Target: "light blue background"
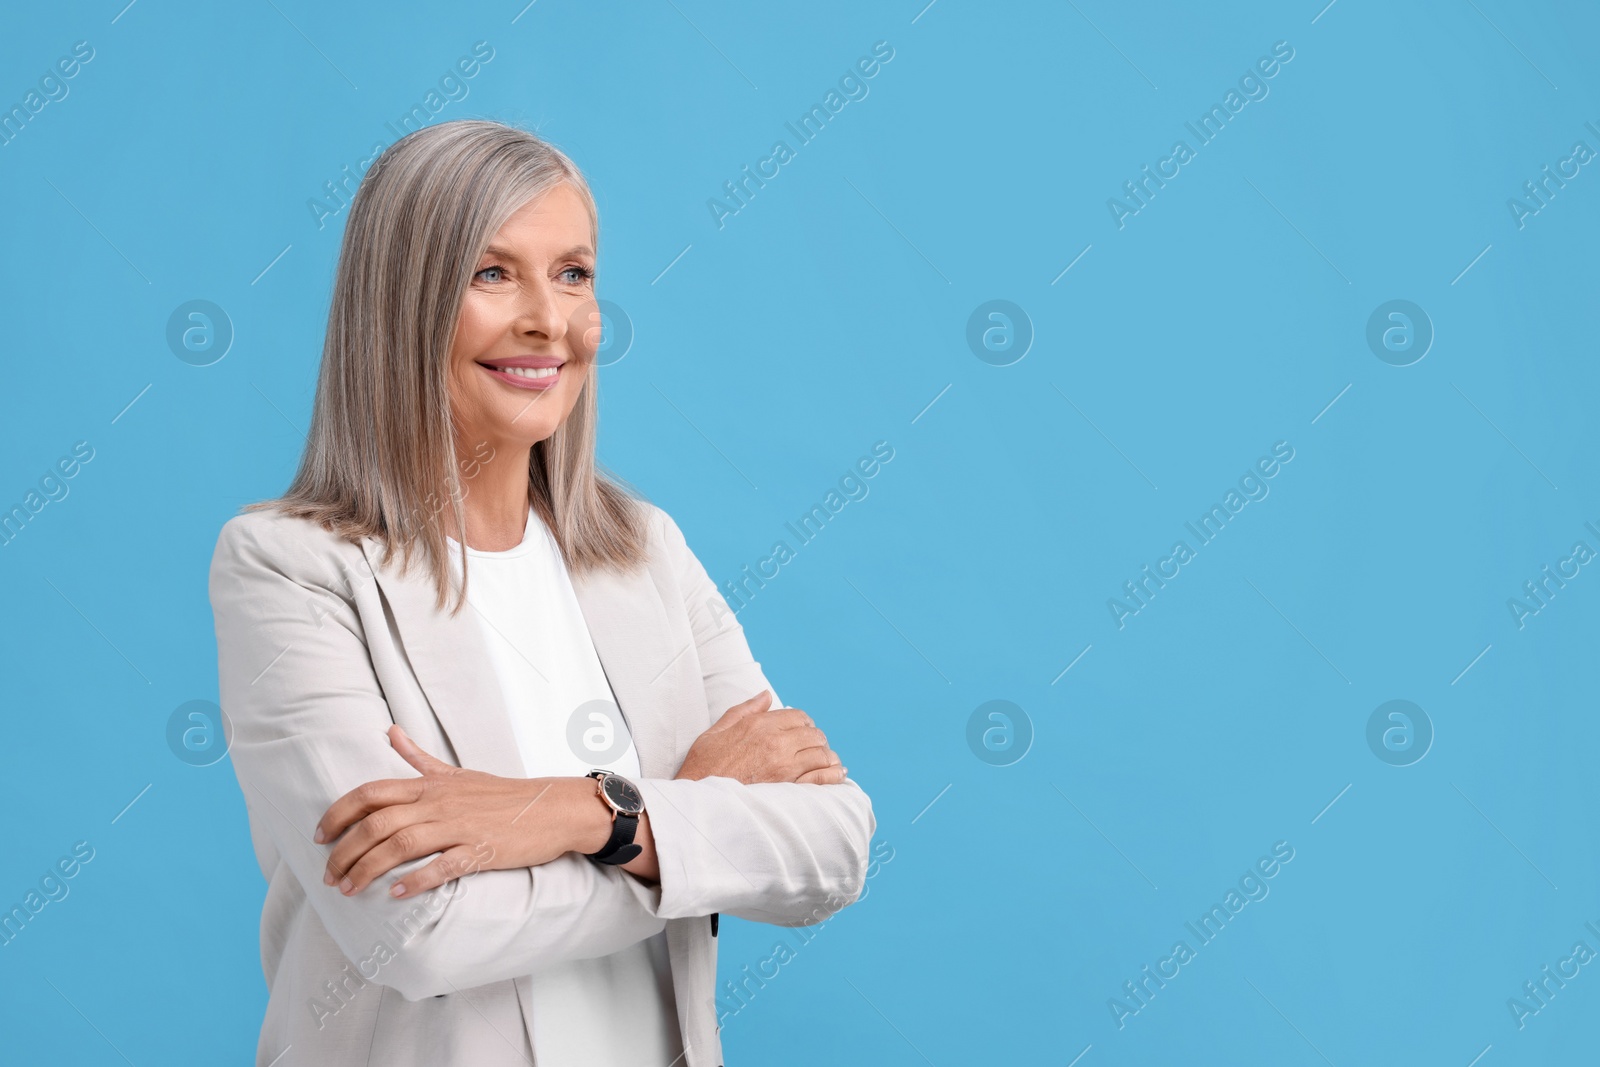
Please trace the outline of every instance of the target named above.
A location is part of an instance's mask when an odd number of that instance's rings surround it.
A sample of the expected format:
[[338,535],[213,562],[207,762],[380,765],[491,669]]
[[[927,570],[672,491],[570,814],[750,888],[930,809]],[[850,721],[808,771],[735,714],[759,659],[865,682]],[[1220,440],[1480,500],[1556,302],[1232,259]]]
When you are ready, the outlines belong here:
[[[263,889],[231,767],[182,764],[164,740],[173,708],[217,693],[206,571],[219,526],[242,504],[282,492],[303,445],[343,212],[319,229],[307,204],[481,39],[495,57],[436,118],[489,117],[536,128],[584,167],[601,205],[601,295],[626,309],[638,336],[626,358],[603,372],[602,459],[675,516],[713,578],[733,579],[881,439],[895,458],[739,615],[785,701],[812,712],[871,796],[891,861],[875,869],[867,899],[830,922],[723,1026],[729,1064],[1161,1063],[1530,1065],[1591,1059],[1600,1028],[1600,967],[1587,966],[1519,1030],[1506,1003],[1600,924],[1592,787],[1600,578],[1587,566],[1519,630],[1506,602],[1598,525],[1595,258],[1600,172],[1588,165],[1519,230],[1506,202],[1600,123],[1593,7],[1569,2],[1113,4],[817,3],[776,8],[702,2],[331,5],[289,0],[223,6],[111,0],[16,10],[0,38],[0,103],[9,109],[79,39],[96,55],[0,154],[7,359],[0,504],[9,508],[81,439],[96,455],[0,554],[5,616],[7,749],[0,901],[9,909],[80,839],[96,856],[0,955],[7,1060],[110,1064],[249,1062],[265,1002],[257,929]],[[1106,205],[1279,40],[1295,51],[1256,100],[1120,230]],[[1269,888],[1119,1030],[1108,1004],[1279,840],[1296,850]],[[1106,606],[1279,440],[1295,459],[1122,630]],[[721,230],[706,206],[881,39],[894,59]],[[167,349],[167,317],[192,298],[222,305],[237,334],[225,359],[195,368]],[[1367,348],[1367,316],[1393,298],[1424,307],[1437,334],[1424,360],[1395,368]],[[1395,768],[1367,747],[1367,717],[1391,698],[1417,702],[1437,732],[1425,759]],[[1037,335],[1025,359],[997,368],[966,346],[968,316],[992,298],[1020,304]],[[991,767],[967,747],[967,717],[996,698],[1021,706],[1036,736],[1019,763]],[[729,920],[720,941],[725,980],[797,934]]]

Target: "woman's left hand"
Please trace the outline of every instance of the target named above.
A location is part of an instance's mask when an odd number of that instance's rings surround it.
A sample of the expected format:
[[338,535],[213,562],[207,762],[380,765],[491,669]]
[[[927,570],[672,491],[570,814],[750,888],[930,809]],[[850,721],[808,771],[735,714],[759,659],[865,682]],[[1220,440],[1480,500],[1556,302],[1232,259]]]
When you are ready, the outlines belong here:
[[323,881],[349,895],[363,891],[370,883],[401,864],[436,852],[441,853],[434,861],[396,881],[389,891],[394,896],[413,896],[475,871],[539,866],[577,847],[572,831],[584,823],[574,805],[578,799],[595,806],[594,787],[590,780],[561,778],[513,779],[453,766],[425,753],[395,724],[388,733],[392,745],[423,777],[372,781],[350,791],[331,805],[318,823],[316,841],[322,844],[344,835],[330,855]]

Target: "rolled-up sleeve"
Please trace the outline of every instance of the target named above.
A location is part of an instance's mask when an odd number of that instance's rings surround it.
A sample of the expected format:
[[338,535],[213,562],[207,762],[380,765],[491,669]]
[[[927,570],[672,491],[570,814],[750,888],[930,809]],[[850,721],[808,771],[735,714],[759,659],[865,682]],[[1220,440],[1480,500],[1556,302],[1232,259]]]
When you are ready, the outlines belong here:
[[[413,1001],[520,976],[553,961],[608,955],[661,930],[660,891],[613,867],[601,867],[572,852],[536,868],[478,871],[411,900],[391,898],[386,877],[348,897],[321,880],[332,845],[317,845],[310,836],[329,804],[369,780],[418,776],[387,741],[392,717],[369,657],[359,614],[333,560],[283,532],[285,526],[245,514],[228,521],[220,534],[208,579],[216,631],[221,706],[232,727],[230,756],[257,828],[264,828],[280,860],[291,870],[325,929],[350,960],[378,958],[378,980]],[[402,864],[391,873],[396,878],[432,862],[438,853]]]
[[[741,783],[730,778],[712,777],[696,781],[648,779],[640,783],[650,817],[661,872],[658,914],[671,918],[719,912],[761,922],[792,926],[818,922],[859,897],[865,880],[875,820],[869,796],[852,780],[826,786],[803,783]],[[771,686],[750,651],[744,631],[673,520],[658,507],[655,513],[692,628],[712,721],[734,705]]]

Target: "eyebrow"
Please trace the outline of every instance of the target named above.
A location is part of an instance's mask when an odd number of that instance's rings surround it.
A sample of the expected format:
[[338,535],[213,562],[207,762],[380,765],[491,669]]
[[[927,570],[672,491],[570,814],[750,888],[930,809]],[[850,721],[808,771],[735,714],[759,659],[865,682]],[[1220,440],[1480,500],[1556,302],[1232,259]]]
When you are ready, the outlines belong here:
[[[500,245],[491,245],[483,251],[485,256],[493,256],[519,263],[523,262],[522,257],[513,251]],[[577,256],[593,257],[594,253],[586,244],[578,244],[561,252],[552,258],[561,259]]]

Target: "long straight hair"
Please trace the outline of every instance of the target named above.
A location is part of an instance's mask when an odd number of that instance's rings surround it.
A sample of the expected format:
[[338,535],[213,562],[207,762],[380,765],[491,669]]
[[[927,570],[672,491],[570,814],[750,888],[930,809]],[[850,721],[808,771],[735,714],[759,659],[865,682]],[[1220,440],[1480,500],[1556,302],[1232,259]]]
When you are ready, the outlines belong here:
[[[561,151],[528,131],[485,120],[454,120],[410,132],[385,150],[363,177],[350,209],[336,271],[310,431],[297,473],[283,497],[246,505],[310,519],[355,544],[369,535],[384,545],[383,566],[399,551],[403,573],[420,552],[436,585],[438,608],[444,609],[452,588],[447,535],[458,540],[462,581],[452,615],[466,603],[465,472],[475,473],[479,458],[457,455],[449,387],[449,356],[465,291],[480,257],[499,228],[523,205],[565,182],[582,197],[591,218],[591,245],[599,254],[598,217],[592,194],[578,167]],[[600,566],[626,570],[643,561],[647,539],[642,497],[596,463],[598,360],[591,360],[575,407],[550,437],[533,445],[529,462],[529,501],[551,531],[568,568],[577,574]]]

